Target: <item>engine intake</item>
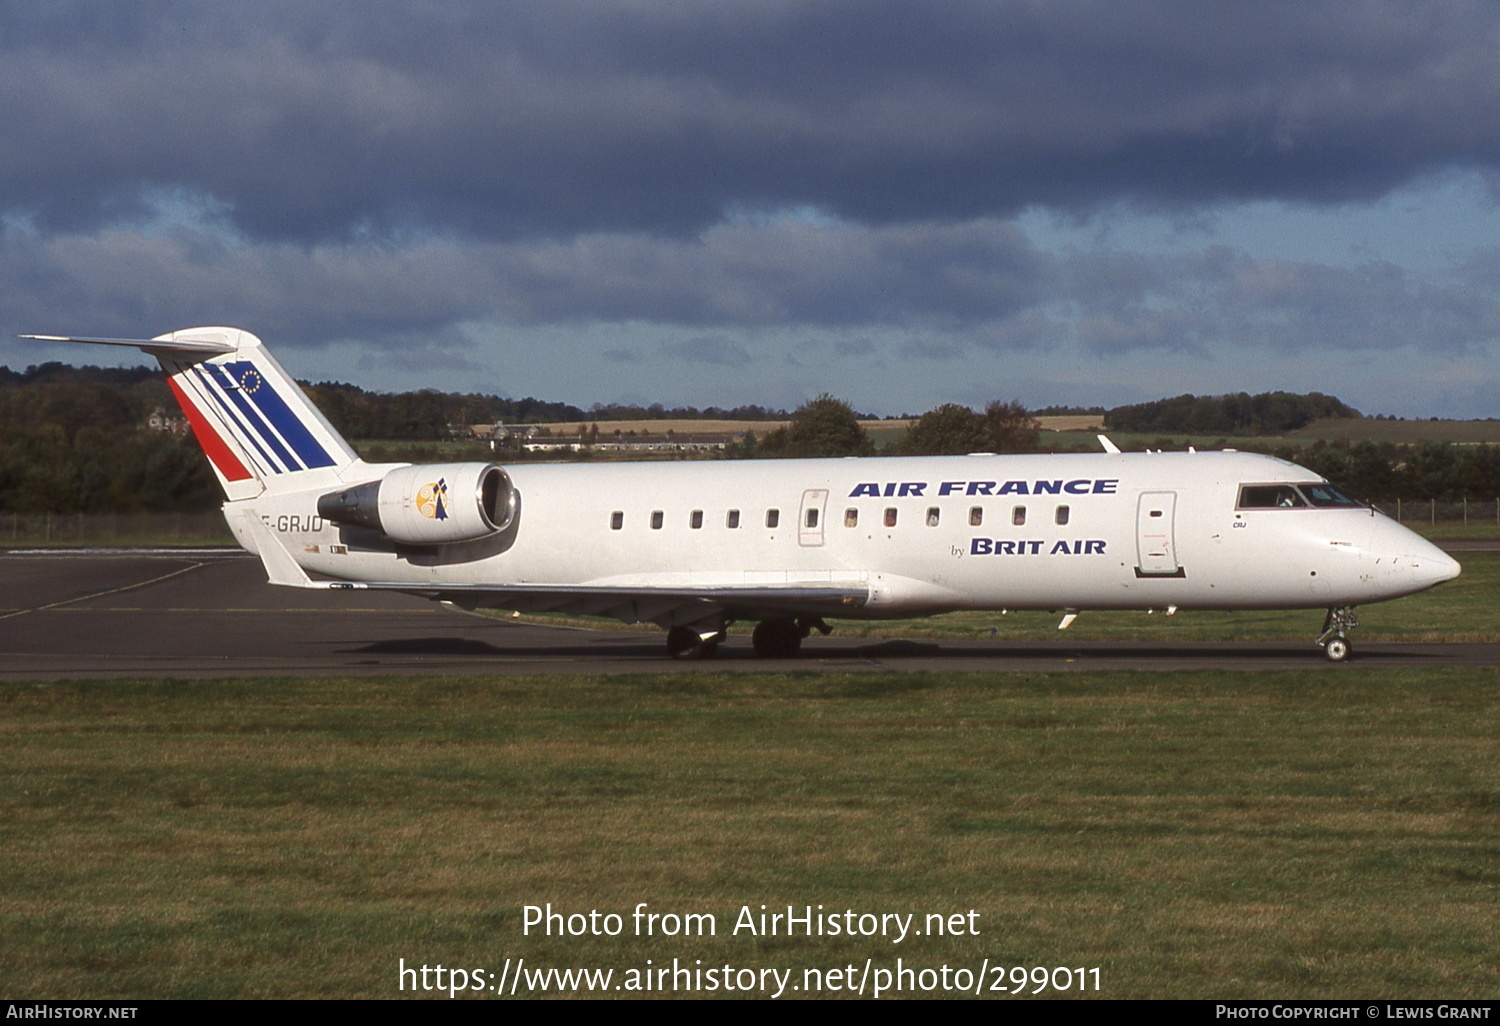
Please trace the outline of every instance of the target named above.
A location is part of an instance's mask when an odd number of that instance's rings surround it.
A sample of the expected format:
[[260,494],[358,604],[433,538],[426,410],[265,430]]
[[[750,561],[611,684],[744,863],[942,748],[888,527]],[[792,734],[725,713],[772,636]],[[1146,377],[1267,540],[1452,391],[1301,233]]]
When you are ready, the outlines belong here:
[[507,529],[515,516],[516,496],[512,482],[501,466],[485,463],[456,463],[406,466],[389,471],[383,479],[320,496],[316,507],[319,515],[330,522],[373,529],[400,543],[427,545],[477,540]]

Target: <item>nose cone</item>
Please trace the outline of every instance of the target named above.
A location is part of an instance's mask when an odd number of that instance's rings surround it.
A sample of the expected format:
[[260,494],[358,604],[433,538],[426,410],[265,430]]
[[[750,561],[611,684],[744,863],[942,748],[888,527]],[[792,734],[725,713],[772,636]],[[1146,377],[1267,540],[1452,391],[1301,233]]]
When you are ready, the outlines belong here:
[[1436,546],[1424,540],[1420,550],[1410,555],[1411,567],[1415,582],[1419,582],[1421,587],[1432,587],[1457,578],[1461,572],[1461,565],[1454,559]]
[[1376,545],[1391,571],[1391,584],[1403,595],[1427,589],[1457,578],[1461,572],[1461,566],[1456,560],[1429,541],[1393,522],[1387,521],[1382,531],[1377,532]]

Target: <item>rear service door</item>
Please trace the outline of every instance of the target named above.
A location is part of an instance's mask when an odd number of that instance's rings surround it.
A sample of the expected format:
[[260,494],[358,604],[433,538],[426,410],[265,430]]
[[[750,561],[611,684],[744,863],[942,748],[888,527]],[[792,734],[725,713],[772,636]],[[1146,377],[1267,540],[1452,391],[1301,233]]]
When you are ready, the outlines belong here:
[[1139,499],[1137,516],[1138,576],[1183,576],[1183,570],[1177,562],[1174,533],[1176,492],[1143,492]]
[[824,509],[829,493],[827,489],[810,489],[803,492],[798,522],[799,528],[799,543],[806,547],[822,546],[824,542]]

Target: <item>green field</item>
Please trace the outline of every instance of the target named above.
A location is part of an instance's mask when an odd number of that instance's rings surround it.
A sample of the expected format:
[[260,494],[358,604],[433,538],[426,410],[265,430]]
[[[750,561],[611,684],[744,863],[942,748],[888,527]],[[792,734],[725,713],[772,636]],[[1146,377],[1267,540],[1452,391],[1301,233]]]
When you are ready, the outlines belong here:
[[190,547],[236,545],[235,540],[221,512],[215,510],[201,513],[69,514],[34,514],[0,513],[0,548],[61,547]]
[[[35,997],[398,997],[398,962],[500,971],[507,957],[546,967],[642,969],[647,962],[796,970],[841,966],[910,967],[1099,967],[1103,997],[1496,997],[1500,942],[1500,671],[1394,672],[1330,666],[1293,673],[830,674],[18,684],[0,685],[0,979],[9,995]],[[978,936],[881,938],[732,936],[742,905],[880,913],[977,913]],[[561,911],[626,915],[621,937],[522,936],[522,906],[550,902]],[[634,938],[627,915],[641,901],[657,912],[716,914],[715,937]]]
[[[1500,444],[1500,420],[1382,420],[1367,419],[1324,419],[1279,436],[1235,436],[1165,432],[1105,431],[1112,441],[1126,449],[1154,448],[1183,449],[1190,445],[1205,450],[1228,448],[1257,451],[1270,447],[1311,445],[1316,442],[1353,442],[1366,441],[1417,444],[1425,442],[1450,442],[1460,444]],[[1098,430],[1042,431],[1041,449],[1099,451]]]

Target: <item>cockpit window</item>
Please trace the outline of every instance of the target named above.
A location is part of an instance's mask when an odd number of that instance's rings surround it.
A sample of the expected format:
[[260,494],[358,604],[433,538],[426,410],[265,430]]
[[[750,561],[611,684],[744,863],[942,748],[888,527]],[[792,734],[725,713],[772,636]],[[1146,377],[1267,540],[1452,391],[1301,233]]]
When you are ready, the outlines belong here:
[[1265,485],[1245,485],[1241,487],[1238,508],[1245,509],[1293,508],[1305,508],[1307,503],[1295,487],[1289,484],[1269,484]]
[[1289,483],[1269,484],[1247,484],[1241,486],[1238,503],[1239,509],[1304,508],[1345,508],[1364,509],[1363,505],[1327,482],[1294,484]]
[[1303,485],[1299,488],[1313,507],[1352,507],[1363,508],[1361,504],[1329,484],[1321,483],[1319,484]]

